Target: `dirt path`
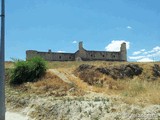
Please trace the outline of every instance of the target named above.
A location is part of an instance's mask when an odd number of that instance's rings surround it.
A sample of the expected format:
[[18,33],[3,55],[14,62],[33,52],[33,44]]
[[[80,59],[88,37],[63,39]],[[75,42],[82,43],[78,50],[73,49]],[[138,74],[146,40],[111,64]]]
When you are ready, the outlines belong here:
[[72,82],[67,78],[65,74],[60,72],[56,69],[49,69],[49,71],[53,73],[63,80],[65,82],[71,84]]
[[81,80],[72,73],[72,70],[67,70],[69,69],[65,70],[67,69],[50,69],[48,70],[56,75],[65,82],[70,84],[73,83],[75,84],[80,88],[88,92],[93,92],[94,90],[92,89],[96,89],[96,87],[88,85],[87,83],[82,80]]
[[88,84],[73,74],[73,70],[63,69],[59,69],[59,71],[65,75],[71,82],[75,84],[80,88],[88,92],[91,92],[93,88],[93,86],[88,85]]

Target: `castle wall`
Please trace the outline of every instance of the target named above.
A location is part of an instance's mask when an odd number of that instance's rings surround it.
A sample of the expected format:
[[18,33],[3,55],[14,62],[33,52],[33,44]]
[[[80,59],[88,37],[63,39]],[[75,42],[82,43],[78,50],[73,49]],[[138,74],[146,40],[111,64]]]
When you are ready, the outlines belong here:
[[26,53],[27,57],[27,59],[29,59],[36,56],[39,56],[48,61],[74,61],[75,59],[75,55],[72,53],[63,53],[49,52],[41,52],[33,51],[35,52],[31,51],[27,51],[27,55]]
[[33,57],[37,56],[37,51],[33,50],[27,50],[26,53],[26,59],[31,59]]
[[108,60],[117,61],[120,59],[120,52],[113,52],[99,51],[87,51],[86,54],[86,60],[103,60],[110,61]]
[[78,50],[75,54],[75,58],[81,58],[81,60],[86,60],[87,54],[86,50]]
[[82,58],[80,59],[85,60],[87,56],[87,52],[83,47],[83,42],[79,42],[79,49],[75,54],[75,58]]
[[74,61],[75,59],[75,55],[72,53],[52,53],[52,61]]
[[127,61],[127,54],[126,47],[126,43],[122,43],[121,47],[119,52],[115,52],[99,51],[88,51],[83,48],[83,44],[81,41],[79,44],[79,50],[77,52],[73,53],[63,53],[51,52],[51,50],[50,50],[47,52],[40,52],[32,50],[30,50],[26,51],[26,55],[27,59],[29,59],[36,56],[40,56],[41,57],[48,61],[73,61],[77,60],[90,61],[96,60],[113,61]]

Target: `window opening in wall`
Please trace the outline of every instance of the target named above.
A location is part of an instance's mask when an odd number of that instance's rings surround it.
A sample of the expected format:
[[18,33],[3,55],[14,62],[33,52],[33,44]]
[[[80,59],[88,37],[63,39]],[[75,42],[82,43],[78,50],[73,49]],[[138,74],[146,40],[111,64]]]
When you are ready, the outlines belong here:
[[106,57],[104,55],[101,56]]
[[71,59],[71,57],[68,58]]
[[91,53],[91,58],[93,56]]
[[61,59],[61,56],[59,56],[59,59]]

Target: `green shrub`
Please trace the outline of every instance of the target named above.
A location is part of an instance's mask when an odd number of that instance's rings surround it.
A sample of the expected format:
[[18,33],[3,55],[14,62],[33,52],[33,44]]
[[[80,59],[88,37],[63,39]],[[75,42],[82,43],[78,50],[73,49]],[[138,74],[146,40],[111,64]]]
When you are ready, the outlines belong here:
[[26,61],[19,61],[19,60],[15,62],[15,66],[12,72],[10,83],[11,84],[21,84],[25,82],[34,82],[38,80],[38,78],[42,77],[45,73],[46,69],[46,62],[40,57],[35,57],[31,59]]

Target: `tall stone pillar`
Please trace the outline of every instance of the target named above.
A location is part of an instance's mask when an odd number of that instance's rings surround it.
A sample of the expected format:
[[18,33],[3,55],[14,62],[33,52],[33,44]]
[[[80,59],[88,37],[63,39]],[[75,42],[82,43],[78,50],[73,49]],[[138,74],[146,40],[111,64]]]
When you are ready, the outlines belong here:
[[125,42],[121,44],[120,53],[121,56],[120,57],[121,61],[127,61],[127,54],[126,43]]
[[79,42],[79,49],[80,51],[83,50],[83,42],[81,42],[83,41]]

